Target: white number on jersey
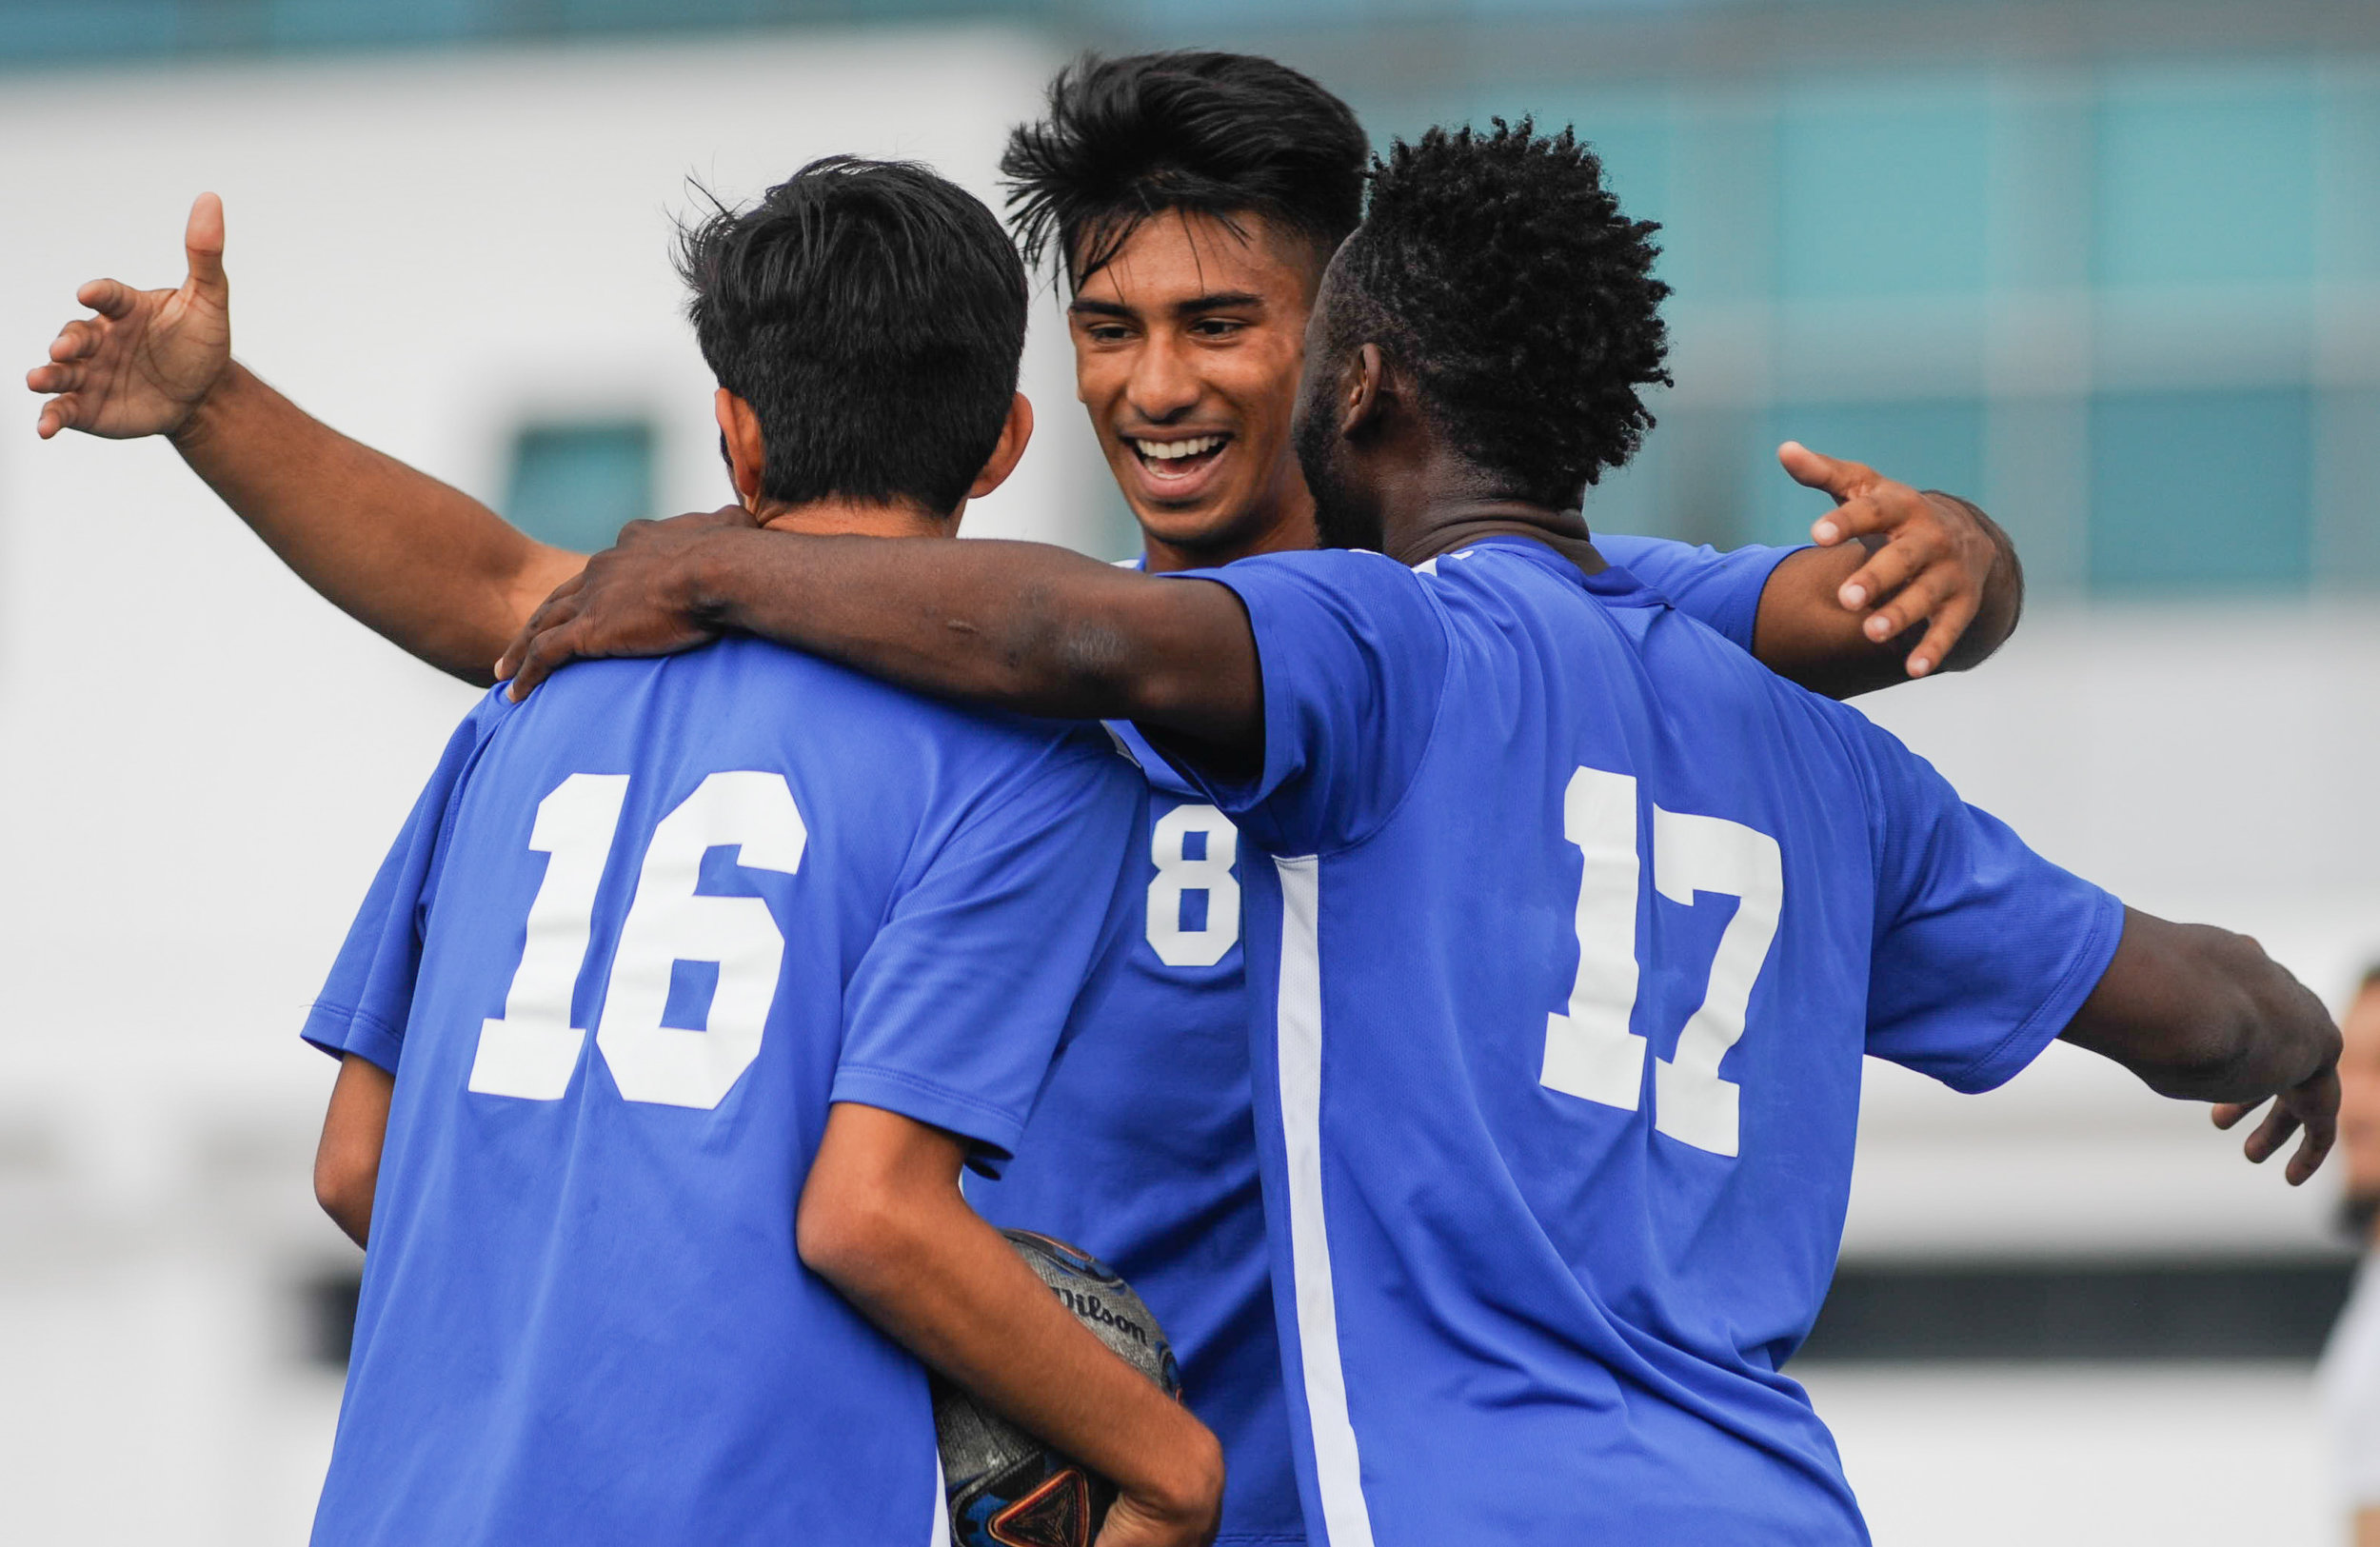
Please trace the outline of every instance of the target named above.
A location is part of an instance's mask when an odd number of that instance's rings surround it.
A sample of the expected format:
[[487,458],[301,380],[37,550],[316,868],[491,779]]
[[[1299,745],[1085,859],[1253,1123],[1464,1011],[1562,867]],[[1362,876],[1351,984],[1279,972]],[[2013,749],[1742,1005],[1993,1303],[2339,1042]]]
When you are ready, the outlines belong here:
[[[1774,942],[1783,902],[1781,850],[1774,838],[1731,820],[1669,812],[1656,804],[1653,814],[1654,886],[1663,896],[1691,907],[1699,892],[1735,896],[1740,904],[1721,934],[1701,1002],[1680,1031],[1673,1059],[1656,1060],[1654,1090],[1656,1130],[1710,1153],[1735,1158],[1739,1146],[1739,1087],[1717,1073],[1721,1060],[1743,1035],[1749,997]],[[1637,789],[1634,777],[1580,767],[1564,792],[1565,837],[1582,852],[1581,884],[1575,914],[1579,961],[1566,1013],[1550,1014],[1540,1083],[1557,1091],[1629,1111],[1637,1109],[1647,1039],[1629,1028],[1639,984],[1635,942],[1640,867],[1636,840]]]
[[[1217,964],[1240,938],[1240,893],[1234,870],[1238,829],[1211,804],[1188,803],[1176,806],[1154,824],[1150,856],[1158,873],[1146,891],[1146,938],[1160,960],[1169,966],[1205,967]],[[1193,931],[1182,926],[1183,902],[1193,891],[1206,895],[1205,925]],[[1203,858],[1188,859],[1188,840],[1192,833],[1204,834]]]
[[[758,1056],[782,967],[783,941],[764,902],[758,898],[702,896],[695,892],[704,855],[712,847],[735,847],[740,866],[796,874],[806,847],[807,829],[782,774],[737,771],[714,773],[659,823],[645,851],[597,1021],[596,1041],[625,1099],[705,1109],[716,1107]],[[586,1032],[570,1024],[570,998],[589,947],[593,905],[625,804],[628,776],[574,774],[540,803],[530,847],[552,856],[529,914],[526,945],[500,1019],[485,1021],[468,1086],[474,1092],[544,1101],[561,1099],[576,1068]],[[718,979],[704,1030],[661,1025],[679,962],[717,963]]]

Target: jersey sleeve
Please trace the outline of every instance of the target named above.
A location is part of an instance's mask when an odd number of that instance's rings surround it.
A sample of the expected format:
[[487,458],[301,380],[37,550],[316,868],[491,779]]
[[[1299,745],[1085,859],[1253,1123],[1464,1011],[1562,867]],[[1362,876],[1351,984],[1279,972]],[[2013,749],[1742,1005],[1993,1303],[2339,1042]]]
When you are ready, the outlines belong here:
[[1260,555],[1217,569],[1184,572],[1169,579],[1216,581],[1236,592],[1249,615],[1259,657],[1264,729],[1263,765],[1251,777],[1226,779],[1177,757],[1176,765],[1260,846],[1281,856],[1321,853],[1362,842],[1396,810],[1428,749],[1446,683],[1451,651],[1444,618],[1418,573],[1386,556],[1366,550],[1339,549]]
[[962,823],[894,903],[845,988],[843,1045],[831,1099],[880,1107],[955,1133],[970,1142],[974,1166],[994,1176],[1011,1153],[1087,985],[1123,947],[1122,881],[1132,835],[1140,822],[1145,784],[1096,727],[1061,741]]
[[1870,977],[1867,1051],[1970,1092],[1988,1090],[2013,1077],[2061,1033],[2106,970],[2123,931],[2123,908],[2117,898],[2034,854],[2004,823],[1964,803],[1937,771],[1884,732],[1859,721],[1867,744],[1878,863],[1877,913]]
[[1748,653],[1752,651],[1760,601],[1769,579],[1778,565],[1809,545],[1779,546],[1750,545],[1722,552],[1707,545],[1694,545],[1669,540],[1597,531],[1592,542],[1607,560],[1624,567],[1683,612],[1715,630]]
[[398,1066],[419,965],[425,918],[434,889],[454,801],[487,738],[509,707],[499,685],[458,726],[378,871],[300,1035],[333,1058],[351,1052],[393,1073]]

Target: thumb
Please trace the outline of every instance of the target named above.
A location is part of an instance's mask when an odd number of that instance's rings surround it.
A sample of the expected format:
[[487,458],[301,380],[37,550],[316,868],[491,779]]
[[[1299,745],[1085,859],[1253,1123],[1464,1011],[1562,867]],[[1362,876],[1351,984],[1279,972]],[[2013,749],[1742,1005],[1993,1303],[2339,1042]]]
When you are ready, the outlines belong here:
[[1793,440],[1779,446],[1776,456],[1783,468],[1797,484],[1831,494],[1840,503],[1851,498],[1876,481],[1874,472],[1863,464],[1824,456]]
[[193,202],[186,229],[185,245],[188,274],[185,288],[221,300],[228,294],[228,282],[223,263],[226,237],[224,210],[219,195],[205,191]]

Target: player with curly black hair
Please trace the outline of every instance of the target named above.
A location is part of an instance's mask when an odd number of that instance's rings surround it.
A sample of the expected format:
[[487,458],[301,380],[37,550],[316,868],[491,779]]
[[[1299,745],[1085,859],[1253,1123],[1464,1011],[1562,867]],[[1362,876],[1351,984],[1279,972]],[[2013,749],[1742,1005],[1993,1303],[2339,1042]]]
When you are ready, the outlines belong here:
[[[1656,225],[1627,217],[1603,183],[1598,157],[1567,128],[1548,140],[1526,116],[1514,126],[1497,119],[1492,133],[1433,128],[1413,145],[1398,141],[1375,174],[1370,216],[1332,265],[1325,339],[1335,356],[1373,339],[1407,365],[1457,450],[1531,502],[1558,508],[1633,457],[1654,420],[1641,389],[1672,383],[1665,367],[1668,335],[1658,308],[1671,289],[1654,276]],[[1328,467],[1329,415],[1308,411],[1301,420],[1301,462]],[[1378,534],[1331,529],[1332,502],[1317,490],[1329,545],[1378,546]]]
[[[532,626],[519,689],[568,656],[750,629],[912,687],[1044,714],[1130,720],[1233,823],[1200,863],[1243,841],[1264,857],[1242,865],[1254,1103],[1292,1439],[1309,1538],[1343,1547],[1594,1541],[1865,1543],[1866,1532],[1827,1430],[1782,1367],[1815,1321],[1840,1241],[1868,1055],[1980,1092],[2012,1078],[2058,1037],[2123,1062],[2164,1094],[2220,1102],[2219,1121],[2275,1101],[2246,1150],[2262,1160],[2303,1126],[2290,1180],[2310,1177],[2334,1135],[2338,1036],[2322,1005],[2245,937],[2152,919],[2042,859],[1857,712],[1786,684],[1597,551],[1565,488],[1626,454],[1661,363],[1646,232],[1611,203],[1592,155],[1523,124],[1393,150],[1371,212],[1323,277],[1306,352],[1295,438],[1326,530],[1379,546],[1272,553],[1160,579],[1030,544],[880,545],[692,526],[603,556]],[[1150,1081],[1177,1079],[1191,1050],[1165,1025],[1082,1042],[1068,1057],[1140,1061]],[[1587,421],[1527,435],[1530,393]]]

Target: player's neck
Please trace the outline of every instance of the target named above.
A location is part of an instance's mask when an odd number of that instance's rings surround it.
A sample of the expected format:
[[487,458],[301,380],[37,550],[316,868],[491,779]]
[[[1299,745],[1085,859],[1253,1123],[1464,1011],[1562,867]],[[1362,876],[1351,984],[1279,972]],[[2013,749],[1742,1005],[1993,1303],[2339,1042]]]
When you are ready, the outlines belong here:
[[1521,496],[1501,479],[1441,446],[1427,443],[1378,480],[1382,549],[1407,565],[1416,565],[1494,535],[1516,535],[1549,543],[1592,573],[1604,566],[1588,543],[1588,529],[1579,509],[1557,509]]
[[833,498],[792,505],[762,501],[750,506],[755,516],[765,529],[814,536],[855,535],[895,538],[952,536],[958,514],[936,515],[908,501],[867,501]]

